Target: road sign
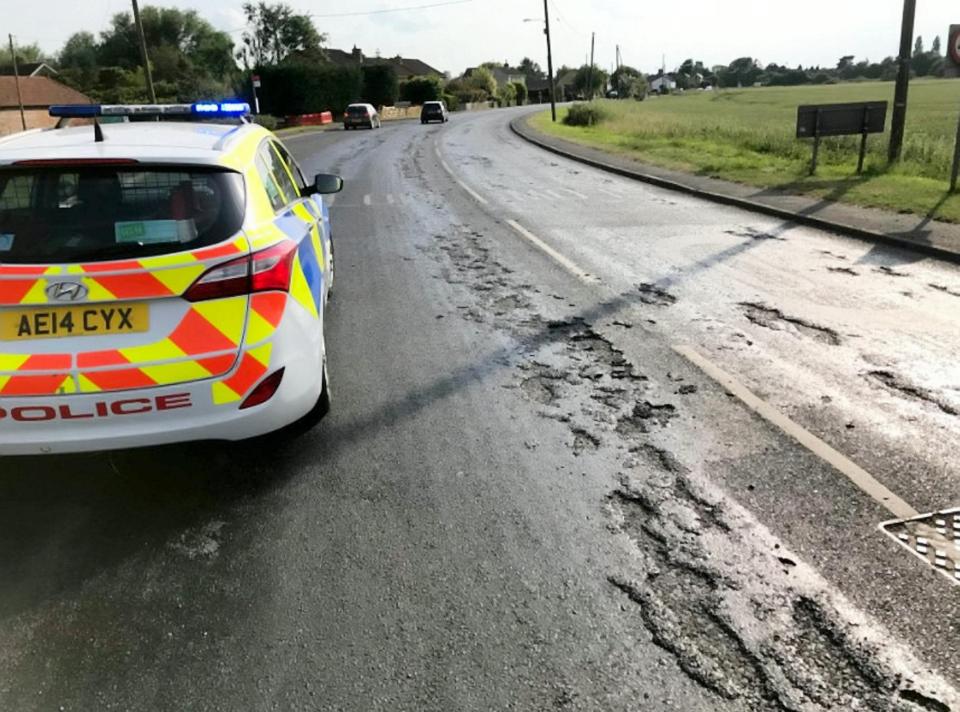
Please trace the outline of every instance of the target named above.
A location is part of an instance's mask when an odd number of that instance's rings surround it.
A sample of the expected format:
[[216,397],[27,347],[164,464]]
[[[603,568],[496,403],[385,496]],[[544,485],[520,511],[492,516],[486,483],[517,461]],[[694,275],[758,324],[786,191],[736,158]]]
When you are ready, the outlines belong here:
[[255,88],[260,88],[261,86],[261,80],[259,75],[254,75],[252,76],[253,86]]
[[867,136],[872,133],[883,133],[885,129],[888,102],[884,101],[843,104],[807,105],[798,107],[797,138],[814,138],[811,176],[816,170],[821,137],[860,134],[862,137],[857,172],[861,174],[865,157]]
[[951,25],[947,48],[947,62],[945,68],[945,76],[950,77],[956,77],[960,76],[960,25]]

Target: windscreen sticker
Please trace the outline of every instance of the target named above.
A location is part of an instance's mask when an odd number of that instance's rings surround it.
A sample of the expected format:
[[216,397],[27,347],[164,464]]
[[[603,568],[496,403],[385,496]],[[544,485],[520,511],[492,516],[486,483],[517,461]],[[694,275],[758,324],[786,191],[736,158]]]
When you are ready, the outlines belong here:
[[141,244],[186,243],[194,240],[197,236],[197,230],[193,219],[187,220],[160,220],[119,222],[115,223],[115,239],[118,244],[137,243]]
[[0,233],[0,252],[9,252],[13,248],[15,237],[15,235],[13,234]]

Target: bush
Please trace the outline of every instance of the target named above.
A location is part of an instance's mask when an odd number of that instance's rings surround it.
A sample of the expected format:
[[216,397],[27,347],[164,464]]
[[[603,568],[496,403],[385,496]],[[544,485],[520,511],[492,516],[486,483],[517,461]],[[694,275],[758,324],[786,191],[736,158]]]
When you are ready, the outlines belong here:
[[563,120],[563,123],[570,126],[594,126],[609,118],[608,112],[597,104],[577,103],[571,106]]
[[302,63],[256,67],[255,72],[261,76],[262,84],[259,94],[261,110],[273,115],[286,116],[321,112],[328,110],[341,114],[347,105],[360,99],[362,84],[361,72],[356,68]]
[[271,131],[276,130],[279,124],[279,119],[274,116],[266,114],[261,114],[253,116],[253,123],[257,124]]
[[440,79],[435,77],[414,77],[405,81],[400,83],[400,99],[409,102],[414,105],[421,105],[428,101],[432,101],[441,99],[442,93],[442,88]]
[[399,94],[399,86],[395,70],[389,65],[374,64],[362,67],[362,94],[363,100],[378,107],[395,105]]
[[442,99],[446,105],[449,111],[458,111],[460,108],[460,100],[456,95],[447,93],[442,93]]

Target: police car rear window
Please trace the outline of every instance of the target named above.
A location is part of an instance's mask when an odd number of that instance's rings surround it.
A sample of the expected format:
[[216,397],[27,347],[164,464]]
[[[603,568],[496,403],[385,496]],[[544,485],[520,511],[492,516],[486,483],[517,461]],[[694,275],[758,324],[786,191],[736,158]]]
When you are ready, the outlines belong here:
[[243,178],[237,173],[193,168],[147,168],[132,166],[54,166],[0,170],[0,263],[54,264],[113,260],[191,250],[223,242],[241,229],[245,207]]

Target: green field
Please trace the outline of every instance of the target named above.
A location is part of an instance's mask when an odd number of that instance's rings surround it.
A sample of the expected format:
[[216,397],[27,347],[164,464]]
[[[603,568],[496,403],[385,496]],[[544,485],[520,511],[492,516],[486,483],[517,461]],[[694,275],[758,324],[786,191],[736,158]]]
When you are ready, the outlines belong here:
[[875,100],[892,100],[894,83],[851,83],[821,86],[734,89],[711,92],[694,92],[647,99],[643,102],[606,100],[598,102],[610,116],[599,125],[587,128],[565,126],[560,121],[565,112],[561,110],[556,125],[551,124],[548,112],[535,115],[530,123],[539,130],[616,153],[624,153],[650,164],[795,193],[807,193],[833,199],[960,222],[960,193],[950,196],[947,191],[960,105],[960,80],[917,80],[911,83],[907,130],[902,162],[890,168],[885,159],[890,126],[885,134],[871,136],[864,175],[855,175],[859,137],[832,138],[823,142],[817,176],[808,176],[812,142],[795,138],[797,105]]

